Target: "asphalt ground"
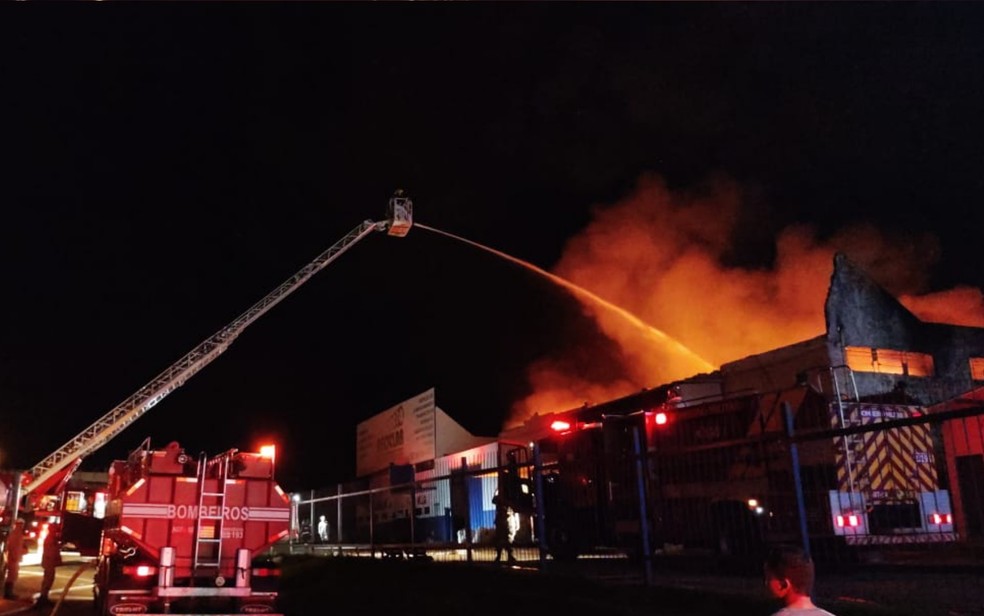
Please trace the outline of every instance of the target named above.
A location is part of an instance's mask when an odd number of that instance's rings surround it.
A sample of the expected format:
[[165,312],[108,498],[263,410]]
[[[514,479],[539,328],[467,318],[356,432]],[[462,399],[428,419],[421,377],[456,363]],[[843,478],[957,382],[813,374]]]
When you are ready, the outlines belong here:
[[77,553],[62,552],[63,564],[57,568],[55,580],[49,596],[53,603],[50,607],[43,609],[36,609],[36,601],[40,588],[43,572],[37,558],[26,558],[22,563],[19,576],[14,588],[15,599],[0,599],[0,615],[15,614],[25,612],[49,614],[54,610],[54,603],[63,598],[63,604],[59,607],[58,614],[76,613],[79,609],[78,605],[84,603],[91,608],[93,560],[80,557]]
[[[857,606],[923,616],[984,616],[984,574],[980,565],[972,566],[956,562],[946,565],[927,565],[924,558],[912,558],[892,563],[861,563],[838,566],[819,566],[814,596],[817,603],[826,607],[839,606],[843,612]],[[760,566],[744,571],[703,558],[668,557],[655,560],[650,570],[649,586],[661,589],[678,589],[685,592],[719,594],[755,601],[763,598],[764,587]],[[542,572],[536,549],[518,548],[514,551],[520,560],[520,570],[552,574],[625,589],[647,586],[645,570],[641,564],[625,558],[604,557],[578,560],[568,563],[548,560]],[[437,564],[456,564],[480,567],[491,565],[494,550],[476,547],[469,557],[464,550],[429,550],[426,555]],[[363,550],[341,550],[336,546],[296,546],[295,556],[310,555],[322,558],[337,558],[339,554],[368,559],[370,552]]]
[[[644,572],[636,563],[611,561],[551,563],[542,571],[536,559],[523,559],[515,566],[484,561],[468,562],[316,555],[285,555],[280,606],[287,616],[321,613],[329,606],[345,606],[344,614],[398,613],[402,616],[457,614],[480,616],[511,611],[558,613],[566,612],[634,616],[732,616],[736,613],[767,616],[778,607],[766,596],[761,578],[754,575],[718,575],[711,572],[687,572],[665,568],[652,568],[647,586]],[[984,616],[984,581],[978,572],[956,570],[861,568],[849,574],[820,574],[814,596],[815,603],[841,616]],[[56,613],[60,616],[91,614],[92,562],[66,554],[51,594],[54,601],[61,599],[65,586],[71,581],[72,586]],[[0,615],[21,613],[49,615],[57,610],[33,607],[42,573],[39,565],[23,565],[15,591],[17,600],[0,599]]]

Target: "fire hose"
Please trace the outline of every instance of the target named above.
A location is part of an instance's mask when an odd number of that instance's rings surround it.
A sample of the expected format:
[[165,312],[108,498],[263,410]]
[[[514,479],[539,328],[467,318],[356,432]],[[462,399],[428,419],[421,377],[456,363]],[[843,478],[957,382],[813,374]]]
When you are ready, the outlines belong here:
[[60,606],[67,596],[72,586],[81,574],[86,570],[90,568],[96,568],[97,564],[96,562],[87,562],[80,565],[67,582],[59,598],[54,604],[49,616],[55,616]]

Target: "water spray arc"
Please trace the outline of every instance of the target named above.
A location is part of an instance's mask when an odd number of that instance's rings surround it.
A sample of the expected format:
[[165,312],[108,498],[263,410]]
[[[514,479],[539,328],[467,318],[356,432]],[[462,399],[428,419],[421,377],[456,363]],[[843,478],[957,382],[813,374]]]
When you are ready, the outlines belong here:
[[702,366],[708,371],[713,371],[716,367],[684,345],[664,332],[646,323],[630,312],[563,278],[540,268],[523,260],[489,247],[445,231],[440,230],[415,221],[414,226],[460,241],[493,254],[530,270],[545,277],[551,281],[567,290],[580,300],[603,308],[619,316],[632,325],[648,338],[661,344],[670,346]]

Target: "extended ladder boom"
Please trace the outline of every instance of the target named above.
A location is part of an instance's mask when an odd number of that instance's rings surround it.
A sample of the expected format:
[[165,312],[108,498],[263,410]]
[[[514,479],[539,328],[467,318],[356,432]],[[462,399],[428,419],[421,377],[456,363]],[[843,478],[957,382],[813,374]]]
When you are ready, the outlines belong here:
[[395,219],[379,222],[366,220],[229,324],[199,345],[135,393],[39,463],[30,470],[22,494],[29,495],[41,486],[49,487],[73,470],[82,459],[102,446],[221,354],[243,330],[349,248],[373,232],[389,230],[390,235],[404,235],[411,222]]

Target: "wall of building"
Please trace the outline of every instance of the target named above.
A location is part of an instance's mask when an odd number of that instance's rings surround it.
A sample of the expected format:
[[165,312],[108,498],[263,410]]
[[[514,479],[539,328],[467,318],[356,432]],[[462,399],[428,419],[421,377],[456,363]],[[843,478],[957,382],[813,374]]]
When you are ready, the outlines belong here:
[[973,389],[969,363],[970,357],[984,357],[984,329],[922,322],[875,282],[862,270],[842,255],[837,255],[825,306],[829,363],[834,366],[845,364],[844,347],[851,346],[932,354],[936,374],[932,377],[919,377],[854,371],[854,376],[861,396],[881,395],[903,386],[906,393],[923,404],[933,404]]

